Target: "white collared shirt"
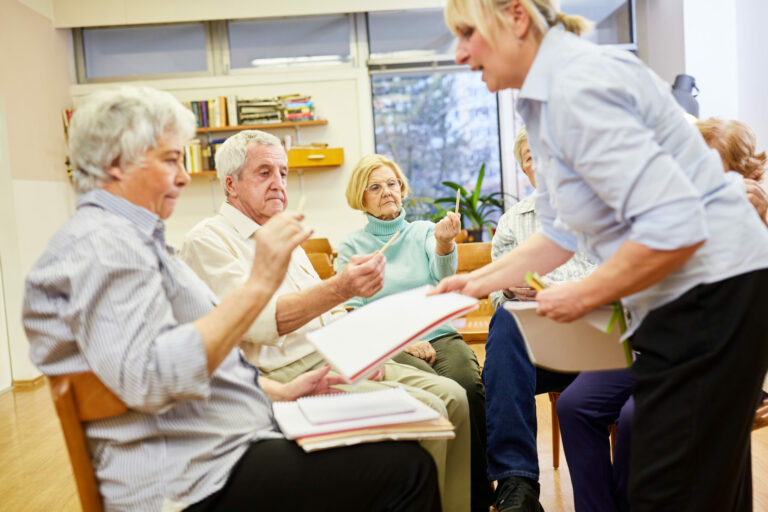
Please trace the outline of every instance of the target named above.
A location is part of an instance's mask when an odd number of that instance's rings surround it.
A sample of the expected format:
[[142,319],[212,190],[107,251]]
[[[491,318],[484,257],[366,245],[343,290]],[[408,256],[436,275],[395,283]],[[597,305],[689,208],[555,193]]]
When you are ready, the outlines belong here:
[[[244,283],[250,273],[255,251],[255,241],[252,236],[261,226],[225,201],[217,215],[203,220],[186,235],[180,254],[181,258],[205,281],[220,299],[238,286]],[[294,250],[285,278],[276,292],[243,337],[241,347],[248,361],[267,371],[278,369],[314,352],[314,347],[306,340],[306,333],[326,325],[345,313],[344,306],[338,306],[314,319],[295,331],[283,336],[278,333],[276,317],[277,298],[281,295],[298,292],[316,285],[321,281],[302,248],[298,247]]]
[[649,311],[670,302],[698,284],[711,283],[768,266],[768,233],[740,186],[727,179],[716,151],[709,149],[696,129],[685,120],[667,85],[629,52],[598,46],[556,27],[547,32],[521,90],[517,105],[526,123],[532,153],[536,160],[536,210],[542,223],[542,233],[571,252],[579,250],[604,261],[611,257],[626,239],[659,250],[674,250],[707,240],[683,266],[658,283],[624,299],[632,315],[629,335]]

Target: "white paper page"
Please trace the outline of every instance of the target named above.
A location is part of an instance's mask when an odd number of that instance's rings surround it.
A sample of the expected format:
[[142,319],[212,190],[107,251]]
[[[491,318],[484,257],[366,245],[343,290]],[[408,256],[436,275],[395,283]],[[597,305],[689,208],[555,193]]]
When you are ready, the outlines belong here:
[[429,439],[452,439],[456,437],[453,431],[445,431],[443,432],[396,433],[392,434],[383,434],[363,435],[315,443],[306,443],[301,445],[303,450],[308,453],[325,449],[347,446],[352,446],[357,444],[384,441],[388,440],[399,441]]
[[[331,433],[370,427],[432,420],[439,417],[439,413],[404,392],[404,399],[414,407],[411,411],[403,413],[357,419],[317,425],[310,423],[302,412],[297,402],[273,402],[273,409],[276,421],[287,438],[292,439],[305,436]],[[356,402],[354,393],[340,395]]]
[[401,388],[392,388],[378,391],[299,398],[297,402],[301,411],[311,424],[321,424],[404,413],[415,410],[415,406],[405,391]]
[[559,323],[545,317],[537,316],[538,302],[526,301],[517,302],[511,301],[504,304],[505,309],[512,313],[524,339],[529,356],[533,364],[551,370],[565,372],[590,371],[626,368],[627,364],[623,346],[619,343],[620,337],[618,326],[609,334],[603,331],[613,311],[612,306],[605,306],[579,320],[567,323]]
[[427,334],[447,321],[476,307],[477,299],[455,293],[425,296],[430,287],[424,286],[382,298],[353,311],[338,321],[307,334],[309,340],[340,375],[350,381],[358,380],[366,375],[363,371],[372,372],[375,368],[375,364],[404,348],[409,342]]

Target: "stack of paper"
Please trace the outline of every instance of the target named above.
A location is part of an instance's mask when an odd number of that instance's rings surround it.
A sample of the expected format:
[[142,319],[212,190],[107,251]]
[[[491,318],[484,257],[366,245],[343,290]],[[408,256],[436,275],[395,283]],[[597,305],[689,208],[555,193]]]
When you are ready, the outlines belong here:
[[427,296],[430,287],[426,286],[384,297],[355,310],[341,319],[327,326],[307,334],[308,339],[339,374],[348,382],[353,383],[370,375],[384,362],[441,325],[477,307],[478,299],[455,293]]
[[437,412],[412,397],[400,387],[371,392],[349,393],[302,398],[294,402],[274,402],[273,407],[275,417],[282,431],[288,439],[294,439],[307,452],[334,447],[385,440],[407,440],[429,438],[454,438],[453,425]]
[[624,347],[620,342],[620,328],[615,328],[606,333],[614,311],[612,306],[597,308],[580,319],[569,323],[559,323],[537,314],[538,303],[534,301],[508,301],[503,305],[514,317],[522,336],[532,363],[540,367],[559,372],[571,372],[605,370],[627,368],[627,358]]

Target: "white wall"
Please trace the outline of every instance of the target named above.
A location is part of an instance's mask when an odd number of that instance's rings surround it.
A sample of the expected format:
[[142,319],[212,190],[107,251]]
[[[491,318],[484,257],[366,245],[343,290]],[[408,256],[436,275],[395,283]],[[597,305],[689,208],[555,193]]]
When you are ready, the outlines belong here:
[[[0,353],[9,348],[13,380],[31,380],[40,375],[28,358],[28,345],[21,322],[24,276],[47,242],[50,235],[71,214],[72,206],[64,164],[66,154],[60,109],[70,107],[69,57],[67,51],[67,31],[55,30],[46,15],[15,0],[0,0],[0,47],[8,49],[4,54],[4,72],[0,74],[0,262],[3,274],[4,316],[7,323],[7,340],[4,331],[0,331]],[[0,357],[0,388],[7,376]],[[43,6],[45,2],[34,2]]]
[[768,149],[768,60],[766,56],[765,42],[766,38],[766,20],[768,20],[768,3],[764,0],[736,0],[736,25],[737,57],[736,62],[738,79],[738,118],[752,127],[757,135],[758,148]]
[[684,72],[685,66],[683,23],[683,0],[637,0],[636,8],[638,39],[638,56],[663,79],[671,84],[675,76]]
[[[315,102],[318,117],[329,120],[326,126],[300,128],[301,143],[326,142],[332,147],[343,147],[345,154],[345,164],[338,168],[310,170],[304,172],[304,192],[307,197],[305,210],[307,227],[315,229],[315,236],[329,238],[334,247],[346,233],[364,226],[364,216],[346,206],[344,191],[353,166],[364,155],[374,151],[369,78],[364,68],[348,67],[334,70],[322,68],[305,69],[300,71],[263,72],[258,74],[200,79],[151,81],[144,84],[167,90],[183,101],[209,99],[221,95],[235,94],[239,97],[273,96],[290,93],[310,94]],[[185,233],[200,220],[215,213],[223,200],[223,192],[215,179],[212,188],[211,177],[194,177],[183,193],[175,211],[167,223],[167,238],[174,245],[179,246]],[[289,209],[300,199],[300,177],[291,171],[288,182]],[[86,94],[104,86],[100,85],[72,86],[72,93],[76,104]],[[281,137],[294,133],[294,129],[279,129],[272,132]],[[224,137],[228,134],[219,134],[212,138]]]
[[737,66],[736,7],[735,2],[718,0],[683,0],[684,31],[685,73],[695,77],[700,91],[698,98],[701,118],[716,117],[727,119],[739,118],[738,105],[738,83],[743,80],[739,75]]

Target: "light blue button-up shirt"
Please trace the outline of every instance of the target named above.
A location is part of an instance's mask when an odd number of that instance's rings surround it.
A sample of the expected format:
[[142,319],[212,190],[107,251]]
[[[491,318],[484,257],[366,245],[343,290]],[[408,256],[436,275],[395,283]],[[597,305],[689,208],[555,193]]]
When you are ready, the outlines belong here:
[[687,122],[665,83],[629,52],[594,45],[556,26],[546,34],[520,92],[518,107],[526,123],[531,148],[536,160],[536,210],[542,222],[542,233],[567,250],[586,252],[604,263],[626,239],[659,250],[673,250],[707,240],[685,265],[658,283],[623,300],[631,314],[630,335],[649,311],[672,301],[698,284],[713,282],[768,266],[768,232],[747,200],[742,187],[726,177],[718,154],[707,147],[696,128]]
[[128,405],[128,412],[110,419],[87,422],[85,431],[106,510],[160,510],[163,505],[193,504],[223,487],[232,469],[253,440],[282,437],[273,419],[270,402],[257,382],[258,370],[246,362],[234,348],[210,378],[207,374],[207,360],[201,337],[192,322],[212,310],[217,298],[164,240],[164,223],[151,212],[101,189],[80,195],[76,214],[57,232],[27,277],[23,321],[30,342],[30,359],[47,375],[91,371]]

